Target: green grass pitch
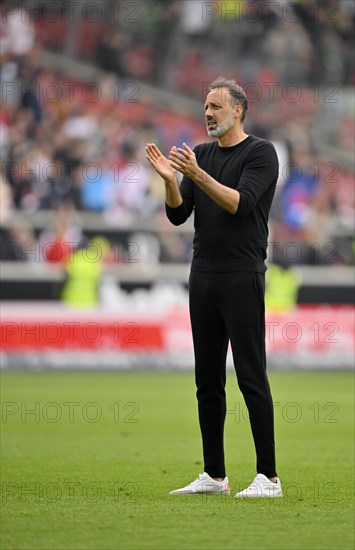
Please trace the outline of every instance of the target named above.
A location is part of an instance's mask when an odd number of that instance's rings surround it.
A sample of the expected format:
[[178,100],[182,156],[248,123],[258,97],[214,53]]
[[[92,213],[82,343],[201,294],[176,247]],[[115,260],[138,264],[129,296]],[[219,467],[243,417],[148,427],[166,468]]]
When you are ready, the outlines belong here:
[[353,379],[351,373],[319,372],[270,372],[275,410],[278,469],[285,495],[283,499],[236,500],[233,494],[254,478],[255,457],[247,415],[233,373],[228,376],[228,408],[225,439],[227,468],[232,490],[231,496],[169,496],[169,491],[193,480],[203,469],[192,372],[151,372],[139,371],[110,373],[2,372],[1,463],[1,549],[325,549],[354,548],[353,494]]

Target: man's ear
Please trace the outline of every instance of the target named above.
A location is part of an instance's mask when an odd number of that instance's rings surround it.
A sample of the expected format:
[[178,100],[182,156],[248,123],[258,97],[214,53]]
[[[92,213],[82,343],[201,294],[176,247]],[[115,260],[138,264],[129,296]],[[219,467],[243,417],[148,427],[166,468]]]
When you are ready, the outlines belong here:
[[239,104],[234,107],[234,117],[236,118],[240,118],[242,115],[243,110],[241,104],[240,106]]

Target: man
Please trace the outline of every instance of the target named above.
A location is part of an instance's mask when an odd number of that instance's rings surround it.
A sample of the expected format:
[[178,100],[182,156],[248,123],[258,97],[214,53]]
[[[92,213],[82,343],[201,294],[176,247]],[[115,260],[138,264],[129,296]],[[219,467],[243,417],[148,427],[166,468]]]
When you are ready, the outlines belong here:
[[[225,386],[227,348],[230,340],[238,383],[248,408],[257,457],[257,474],[250,486],[238,493],[236,497],[271,497],[282,496],[281,484],[277,476],[275,463],[273,405],[266,372],[264,304],[264,273],[268,232],[267,223],[278,175],[278,160],[273,144],[245,133],[243,126],[248,104],[244,91],[235,81],[219,77],[210,86],[205,103],[205,117],[208,135],[218,139],[214,142],[198,145],[193,151],[185,144],[180,148],[172,147],[168,158],[164,157],[155,144],[148,144],[146,149],[148,161],[166,183],[166,215],[174,225],[182,224],[195,211],[194,251],[189,282],[190,311],[195,357],[195,372],[199,418],[203,444],[204,472],[192,483],[169,494],[194,494],[198,493],[231,494],[225,470],[223,437],[226,412]],[[184,176],[179,187],[175,178],[178,170]]]

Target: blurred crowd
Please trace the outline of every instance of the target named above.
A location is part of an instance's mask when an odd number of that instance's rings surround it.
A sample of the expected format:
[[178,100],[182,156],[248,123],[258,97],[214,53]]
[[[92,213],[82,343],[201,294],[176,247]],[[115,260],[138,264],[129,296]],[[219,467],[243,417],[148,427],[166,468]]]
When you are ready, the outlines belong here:
[[[354,84],[352,57],[355,4],[346,1],[313,3],[280,1],[271,3],[253,0],[235,2],[154,1],[137,2],[139,17],[130,23],[101,21],[102,31],[86,56],[100,68],[131,84],[143,80],[203,101],[206,84],[220,74],[237,79],[246,89],[251,104],[246,131],[273,141],[280,157],[280,178],[272,216],[270,240],[280,244],[274,250],[274,260],[283,263],[352,263],[354,259],[351,235],[355,210],[353,172],[318,151],[314,129],[327,112],[332,110],[330,143],[346,150],[354,146],[353,127],[354,119],[341,103],[341,88]],[[43,259],[54,262],[57,256],[47,243],[61,243],[63,259],[68,252],[63,243],[70,241],[75,249],[85,237],[75,222],[76,211],[98,211],[114,224],[125,226],[137,217],[163,219],[164,190],[160,180],[146,162],[144,149],[147,142],[155,141],[165,152],[173,145],[186,141],[192,145],[207,140],[202,118],[202,106],[195,119],[180,116],[156,103],[113,101],[111,80],[89,85],[44,67],[41,61],[44,47],[48,47],[43,20],[31,17],[20,2],[18,11],[1,4],[1,90],[0,141],[1,159],[0,200],[2,260],[22,260],[30,243],[38,240],[46,251]],[[162,231],[154,235],[134,234],[149,259],[170,262],[188,261],[192,255],[189,237]],[[31,213],[43,210],[54,211],[53,227],[36,236],[28,224],[11,221],[15,212]],[[288,242],[300,242],[301,252],[292,257],[282,253]],[[101,5],[107,10],[115,8],[116,2],[108,0]],[[337,101],[325,105],[324,92]],[[125,18],[138,15],[126,12]]]
[[[207,82],[215,75],[217,66],[220,73],[238,75],[241,81],[245,79],[257,81],[259,71],[266,66],[274,71],[280,82],[296,82],[310,85],[316,82],[336,82],[340,84],[354,84],[353,47],[353,30],[355,19],[355,5],[349,0],[294,1],[284,0],[217,0],[211,3],[200,0],[138,0],[131,12],[114,21],[100,41],[97,50],[97,60],[102,67],[125,76],[147,80],[200,96],[200,90],[196,90],[195,71],[197,63],[202,81]],[[112,13],[114,2],[107,2],[106,7],[108,14]]]

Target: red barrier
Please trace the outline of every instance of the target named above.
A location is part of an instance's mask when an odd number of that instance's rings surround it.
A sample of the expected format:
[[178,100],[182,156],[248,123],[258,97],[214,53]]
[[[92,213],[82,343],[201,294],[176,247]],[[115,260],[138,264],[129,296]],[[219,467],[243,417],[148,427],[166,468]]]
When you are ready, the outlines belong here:
[[[34,306],[2,306],[0,329],[1,348],[5,352],[15,352],[59,350],[66,351],[77,350],[108,351],[157,352],[166,353],[193,352],[189,315],[187,307],[175,308],[171,311],[149,316],[135,313],[131,315],[114,315],[105,311],[77,312],[57,306],[50,307],[38,305]],[[335,354],[354,354],[355,309],[350,306],[302,306],[283,314],[269,313],[266,318],[266,344],[268,353],[275,355],[288,353]]]

